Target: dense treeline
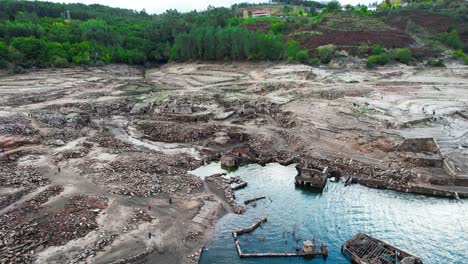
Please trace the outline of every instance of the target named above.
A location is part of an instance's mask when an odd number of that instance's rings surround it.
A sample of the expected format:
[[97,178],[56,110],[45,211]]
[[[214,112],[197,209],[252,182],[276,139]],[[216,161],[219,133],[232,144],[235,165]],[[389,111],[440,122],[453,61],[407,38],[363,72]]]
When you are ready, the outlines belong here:
[[[0,0],[0,68],[6,68],[13,72],[18,72],[31,67],[65,67],[71,64],[90,65],[99,65],[109,63],[145,64],[162,63],[172,60],[182,61],[191,60],[274,60],[285,59],[307,63],[317,61],[328,63],[335,54],[334,48],[322,48],[314,50],[301,49],[302,41],[292,41],[292,31],[302,28],[301,38],[305,38],[307,34],[322,34],[315,31],[319,22],[325,24],[328,13],[342,12],[338,2],[332,1],[327,4],[324,12],[315,16],[311,12],[287,13],[290,17],[284,19],[275,17],[258,19],[235,17],[241,4],[228,8],[218,8],[208,7],[207,11],[182,13],[172,9],[160,15],[150,15],[145,12],[114,8],[98,5],[62,4],[34,1]],[[453,57],[467,59],[462,50],[466,47],[456,31],[438,34],[437,39],[449,47],[460,50]],[[286,3],[314,7],[323,5],[313,1],[289,0],[281,0]],[[375,13],[364,10],[348,10],[360,17],[371,16]],[[459,4],[456,10],[463,10],[468,6]],[[310,61],[309,52],[317,57]],[[253,32],[256,26],[264,31]],[[386,55],[374,54],[382,57]]]
[[273,33],[265,34],[260,31],[255,33],[248,30],[244,27],[221,27],[205,26],[193,30],[188,33],[184,33],[177,36],[174,46],[171,51],[171,59],[183,61],[192,59],[213,60],[278,60],[283,58],[283,53],[284,49],[282,36]]
[[14,20],[19,12],[29,13],[38,17],[65,18],[66,16],[66,10],[72,11],[74,19],[83,20],[98,18],[109,21],[122,18],[129,19],[131,18],[136,19],[146,18],[149,16],[144,11],[140,12],[125,9],[115,8],[109,8],[109,7],[96,4],[90,5],[86,5],[78,3],[72,4],[64,4],[47,2],[33,1],[1,0],[0,5],[1,6],[0,13],[0,19],[7,19]]
[[[139,12],[97,5],[88,6],[80,4],[61,4],[33,1],[21,1],[1,0],[0,5],[0,68],[7,68],[18,71],[32,66],[43,67],[55,66],[60,67],[66,66],[70,63],[81,64],[125,63],[134,64],[155,63],[166,62],[169,58],[172,45],[179,34],[188,32],[203,25],[210,25],[214,27],[225,27],[234,14],[233,10],[226,8],[211,8],[203,12],[180,13],[174,10],[170,10],[160,15],[149,15],[144,12]],[[72,20],[66,20],[68,9]]]

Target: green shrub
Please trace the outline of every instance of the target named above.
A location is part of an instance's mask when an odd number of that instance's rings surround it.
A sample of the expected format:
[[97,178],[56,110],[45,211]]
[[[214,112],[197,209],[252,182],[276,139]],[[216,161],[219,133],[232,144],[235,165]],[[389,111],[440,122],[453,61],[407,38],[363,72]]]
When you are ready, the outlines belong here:
[[463,50],[457,50],[453,53],[452,58],[455,59],[464,58],[465,56],[465,52],[464,54]]
[[302,50],[298,52],[297,52],[296,56],[296,60],[299,62],[304,63],[308,63],[309,61],[309,55],[307,50]]
[[442,59],[430,59],[427,64],[430,66],[435,67],[445,67],[445,64],[444,64]]
[[228,25],[232,26],[236,26],[240,25],[243,21],[243,18],[239,18],[235,17],[228,20]]
[[368,59],[366,62],[366,67],[372,69],[370,68],[375,68],[376,64],[375,66],[375,63],[374,63]]
[[14,66],[13,73],[17,74],[26,72],[25,71],[24,68],[20,66],[16,66],[15,68]]
[[326,5],[327,11],[332,12],[340,11],[341,9],[341,5],[337,0],[333,0],[329,2],[328,1],[327,7]]
[[5,60],[0,58],[0,69],[6,69],[8,66],[8,61]]
[[358,51],[357,51],[359,55],[363,55],[368,53],[369,48],[366,44],[362,44],[358,47]]
[[312,65],[318,65],[320,61],[319,60],[318,58],[312,58],[309,63]]
[[385,54],[373,55],[369,56],[367,62],[366,61],[366,65],[368,68],[372,68],[375,67],[377,65],[384,65],[388,63],[389,59],[388,55],[384,53]]
[[296,57],[297,53],[300,51],[300,47],[298,42],[293,40],[289,40],[287,44],[287,49],[286,51],[288,60],[291,61],[292,61],[297,58]]
[[313,21],[310,23],[310,27],[313,29],[315,29],[319,26],[318,25],[317,21]]
[[332,59],[335,53],[335,49],[334,46],[328,45],[330,46],[325,46],[317,48],[318,57],[321,63],[328,64]]
[[69,66],[69,63],[67,59],[58,56],[54,56],[51,61],[51,64],[53,67],[64,68]]
[[464,45],[459,36],[457,32],[457,31],[454,30],[448,33],[443,33],[439,35],[439,39],[445,44],[450,47],[454,49],[461,49],[465,46]]
[[373,55],[377,55],[381,54],[385,52],[384,48],[380,45],[379,44],[376,44],[372,45],[372,53]]
[[464,56],[463,59],[465,65],[468,65],[468,56]]
[[1,59],[8,60],[9,58],[8,46],[4,42],[0,41],[0,61]]
[[300,21],[301,24],[304,25],[308,23],[309,21],[309,19],[307,18],[302,18]]
[[275,33],[284,33],[289,31],[290,29],[290,27],[288,23],[282,22],[275,22],[270,26],[270,30],[274,32]]
[[398,48],[400,49],[396,49],[395,54],[395,60],[396,60],[402,63],[408,64],[409,61],[411,57],[411,53],[410,53],[409,49],[405,48]]

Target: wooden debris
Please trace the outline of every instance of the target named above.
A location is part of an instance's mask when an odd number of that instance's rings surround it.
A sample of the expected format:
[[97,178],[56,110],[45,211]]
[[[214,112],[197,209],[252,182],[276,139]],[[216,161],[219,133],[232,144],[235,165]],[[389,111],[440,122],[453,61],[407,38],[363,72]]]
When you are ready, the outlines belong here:
[[257,197],[250,199],[245,200],[244,203],[246,205],[252,202],[256,201],[267,198],[264,196],[260,196],[262,197]]
[[422,261],[418,258],[402,250],[382,241],[362,233],[358,233],[351,238],[350,240],[346,241],[342,247],[342,253],[354,263],[362,264],[367,263],[380,263],[384,264],[401,263],[422,264]]
[[234,229],[233,234],[236,233],[236,235],[240,235],[248,233],[252,233],[256,228],[260,227],[263,223],[267,222],[267,217],[263,218],[258,221],[250,227],[248,228],[235,230]]
[[245,188],[247,186],[247,182],[243,182],[239,184],[232,187],[231,189],[234,190],[239,190]]
[[[266,217],[259,220],[251,226],[247,228],[234,230],[232,231],[232,235],[235,242],[237,252],[240,258],[254,258],[277,257],[312,257],[320,255],[326,258],[328,255],[328,250],[327,246],[323,243],[321,245],[321,251],[314,251],[313,254],[306,254],[303,252],[299,253],[243,253],[240,246],[240,242],[238,240],[238,236],[248,233],[252,233],[253,232],[264,223],[268,221]],[[313,242],[307,241],[311,244]]]

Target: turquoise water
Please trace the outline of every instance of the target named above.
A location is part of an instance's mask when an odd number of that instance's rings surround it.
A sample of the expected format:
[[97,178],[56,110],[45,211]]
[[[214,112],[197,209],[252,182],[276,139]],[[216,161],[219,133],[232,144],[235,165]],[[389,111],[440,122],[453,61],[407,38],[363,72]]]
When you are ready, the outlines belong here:
[[[248,187],[235,193],[240,204],[246,199],[258,196],[266,196],[267,199],[256,202],[256,206],[248,205],[246,213],[242,215],[228,214],[218,222],[213,240],[207,244],[207,250],[202,253],[201,264],[221,263],[312,263],[350,263],[341,254],[340,249],[343,242],[358,232],[363,232],[390,243],[420,257],[424,263],[445,263],[468,264],[468,201],[458,201],[407,194],[384,190],[372,189],[357,185],[345,187],[340,183],[328,183],[323,193],[315,193],[294,186],[294,178],[296,171],[293,165],[285,167],[278,164],[269,164],[263,167],[254,163],[229,174],[239,176],[248,183]],[[325,262],[322,258],[307,260],[301,258],[261,259],[240,259],[237,254],[231,234],[232,229],[248,227],[261,217],[267,216],[268,220],[263,229],[259,228],[254,233],[240,236],[241,249],[245,252],[295,252],[296,241],[293,237],[293,229],[297,237],[311,239],[315,236],[329,246],[329,256]],[[194,171],[195,175],[206,176],[221,171],[218,163],[214,163]]]

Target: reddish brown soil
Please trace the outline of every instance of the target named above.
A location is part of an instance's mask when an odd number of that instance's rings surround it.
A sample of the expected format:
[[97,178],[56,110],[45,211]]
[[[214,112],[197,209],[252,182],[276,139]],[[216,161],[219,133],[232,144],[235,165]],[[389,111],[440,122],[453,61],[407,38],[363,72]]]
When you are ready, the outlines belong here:
[[457,30],[463,42],[468,42],[468,25],[458,20],[454,17],[436,14],[419,10],[412,10],[405,12],[401,12],[394,14],[390,14],[387,19],[387,24],[388,24],[401,30],[406,30],[407,24],[410,19],[417,25],[432,33],[440,33],[447,32],[448,29],[453,28]]
[[377,44],[390,48],[402,47],[406,47],[414,43],[414,40],[405,32],[398,30],[372,31],[340,31],[321,29],[318,31],[322,32],[322,35],[300,37],[302,36],[296,36],[295,39],[301,43],[304,48],[311,49],[328,44],[332,44],[342,46],[346,46],[366,44],[368,45]]
[[265,33],[268,33],[270,27],[272,23],[271,21],[258,21],[254,24],[252,23],[247,24],[246,27],[249,30],[255,32],[259,30]]
[[[321,35],[303,36],[297,35],[292,38],[301,43],[302,47],[307,49],[312,50],[320,46],[331,44],[339,46],[358,46],[362,44],[370,45],[379,44],[388,48],[407,47],[414,43],[414,41],[411,36],[407,34],[404,30],[399,29],[374,31],[367,30],[353,31],[344,31],[332,30],[324,28],[313,29],[323,34]],[[260,31],[267,33],[271,24],[271,21],[259,21],[255,24],[248,24],[247,28],[252,31]],[[290,25],[292,29],[290,33],[297,33],[303,31],[309,31],[312,29],[303,27],[295,30],[295,24],[291,23]]]
[[422,27],[431,32],[446,32],[449,27],[453,27],[457,28],[460,33],[463,32],[463,27],[467,27],[454,18],[449,16],[440,15],[426,12],[419,10],[411,10],[413,11],[395,13],[388,16],[386,23],[401,30],[406,30],[407,22],[410,18],[416,24],[421,27]]

